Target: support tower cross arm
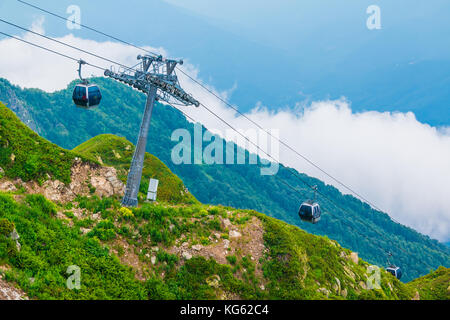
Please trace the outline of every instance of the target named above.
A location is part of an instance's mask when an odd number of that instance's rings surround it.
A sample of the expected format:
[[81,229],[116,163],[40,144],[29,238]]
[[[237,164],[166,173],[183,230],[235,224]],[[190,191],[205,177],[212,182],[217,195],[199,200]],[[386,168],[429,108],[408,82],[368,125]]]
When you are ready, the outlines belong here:
[[183,64],[182,60],[171,60],[165,59],[161,56],[149,56],[138,56],[138,60],[141,61],[138,69],[127,69],[117,72],[110,70],[106,70],[104,75],[113,79],[119,81],[146,93],[147,99],[137,142],[127,179],[127,183],[124,197],[122,201],[122,206],[135,207],[138,205],[138,196],[145,156],[148,135],[154,103],[158,100],[165,101],[171,104],[176,104],[188,106],[193,105],[197,107],[201,104],[196,99],[182,89],[179,83],[175,70],[177,64]]

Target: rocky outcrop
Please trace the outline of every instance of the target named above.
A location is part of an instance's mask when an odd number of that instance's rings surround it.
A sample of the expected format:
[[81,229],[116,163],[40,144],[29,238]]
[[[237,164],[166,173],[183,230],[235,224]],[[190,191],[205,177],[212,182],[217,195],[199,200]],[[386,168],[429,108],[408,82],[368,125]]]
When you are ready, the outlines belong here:
[[27,193],[34,194],[38,193],[43,195],[48,199],[53,201],[66,202],[73,201],[77,195],[88,195],[93,193],[101,197],[106,197],[118,194],[122,194],[125,186],[118,178],[116,169],[112,167],[105,167],[90,163],[84,162],[77,158],[74,163],[71,169],[71,183],[67,185],[60,181],[49,179],[40,185],[39,183],[34,181],[24,182],[19,178],[13,181],[6,179],[0,180],[0,191],[16,191],[18,187],[24,187]]
[[6,265],[0,265],[0,300],[28,300],[28,298],[25,293],[21,290],[15,287],[12,283],[8,282],[3,279],[4,275],[4,272],[11,269],[10,266]]
[[1,279],[1,275],[0,277],[0,300],[28,300],[25,293],[22,291],[14,287],[14,286],[7,282]]
[[0,89],[0,96],[4,96],[3,101],[7,103],[7,105],[22,121],[22,122],[26,124],[30,129],[39,134],[39,129],[35,121],[30,113],[28,109],[21,100],[19,100],[14,91],[10,88],[6,88],[2,93]]

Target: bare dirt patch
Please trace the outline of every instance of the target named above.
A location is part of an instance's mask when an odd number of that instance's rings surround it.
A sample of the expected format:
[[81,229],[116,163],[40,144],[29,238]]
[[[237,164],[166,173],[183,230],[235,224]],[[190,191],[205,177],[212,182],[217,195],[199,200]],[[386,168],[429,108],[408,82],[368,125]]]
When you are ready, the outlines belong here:
[[2,272],[7,271],[11,269],[10,266],[6,265],[1,265],[0,268],[0,300],[28,300],[28,298],[25,293],[21,290],[15,287],[12,283],[8,282],[3,279]]
[[219,232],[211,238],[213,244],[205,245],[196,245],[192,246],[191,243],[185,242],[177,246],[164,249],[169,253],[178,255],[181,261],[187,257],[202,256],[207,259],[212,258],[221,264],[230,264],[226,258],[228,255],[245,256],[250,256],[252,261],[256,265],[255,275],[262,278],[262,273],[260,260],[263,256],[265,247],[263,237],[264,229],[260,220],[256,217],[253,217],[243,225],[234,225],[227,219],[222,219],[222,223],[227,226],[228,233],[235,236],[228,239],[221,238]]

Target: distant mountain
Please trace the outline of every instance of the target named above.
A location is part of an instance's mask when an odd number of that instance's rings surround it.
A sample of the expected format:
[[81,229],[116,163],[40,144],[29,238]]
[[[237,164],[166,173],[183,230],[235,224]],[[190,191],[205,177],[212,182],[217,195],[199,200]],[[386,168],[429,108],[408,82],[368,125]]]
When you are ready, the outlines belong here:
[[[316,225],[301,223],[297,215],[299,204],[295,194],[274,176],[261,176],[258,167],[253,165],[175,165],[171,160],[171,149],[177,144],[169,139],[174,129],[184,128],[193,133],[193,124],[189,123],[179,112],[167,106],[158,104],[154,111],[147,150],[163,161],[175,174],[179,176],[192,194],[201,202],[256,210],[285,221],[317,235],[324,235],[359,253],[361,257],[368,261],[382,266],[386,265],[386,250],[392,251],[395,263],[402,266],[405,271],[403,280],[407,281],[425,274],[441,265],[448,267],[450,248],[405,226],[393,222],[387,214],[373,210],[366,204],[348,195],[342,195],[337,189],[311,177],[301,174],[302,178],[311,185],[315,185],[334,202],[319,198],[324,212],[322,221]],[[39,134],[62,147],[70,149],[97,135],[108,133],[122,136],[131,141],[136,141],[145,99],[143,95],[127,87],[109,80],[100,78],[94,80],[102,87],[103,101],[99,108],[89,111],[77,109],[71,102],[72,83],[67,89],[50,94],[34,89],[23,90],[10,84],[5,80],[0,80],[0,100],[10,104],[12,94],[16,105],[19,101],[28,111],[27,121],[32,123]],[[281,166],[277,176],[295,187],[305,200],[312,196],[311,191],[297,179],[292,176],[285,167]],[[336,203],[345,210],[337,208]]]

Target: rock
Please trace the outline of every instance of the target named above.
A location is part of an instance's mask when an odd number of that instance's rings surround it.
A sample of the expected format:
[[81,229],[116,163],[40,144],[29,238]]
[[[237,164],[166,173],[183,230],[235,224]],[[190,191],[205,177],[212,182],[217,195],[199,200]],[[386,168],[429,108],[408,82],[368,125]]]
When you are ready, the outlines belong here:
[[20,239],[20,237],[15,228],[11,233],[10,236],[11,239],[15,241]]
[[317,291],[318,292],[322,293],[328,297],[330,292],[325,288],[321,288],[317,289]]
[[416,290],[414,297],[413,296],[412,300],[420,300],[420,295],[418,291]]
[[151,262],[154,266],[156,262],[156,256],[152,256],[151,258]]
[[5,182],[0,182],[0,190],[8,192],[11,191],[16,191],[17,189],[15,185],[10,181],[3,181]]
[[224,229],[228,228],[232,225],[229,219],[227,218],[225,219],[223,219],[222,222],[222,226]]
[[261,283],[260,288],[261,290],[265,290],[265,286],[262,284]]
[[342,295],[345,299],[346,298],[348,293],[347,294],[347,289],[345,288],[341,290],[341,297]]
[[229,237],[232,238],[237,238],[241,237],[241,233],[237,231],[233,230],[232,229],[229,233]]
[[223,241],[224,247],[224,249],[228,249],[229,247],[230,241],[228,239],[224,239]]
[[158,246],[154,246],[153,248],[152,246],[152,251],[157,252],[159,251],[159,247]]
[[336,284],[333,284],[333,289],[336,293],[337,294],[339,295],[341,290],[341,285],[340,280],[336,277],[335,276]]
[[367,288],[366,283],[365,283],[362,281],[360,281],[359,284],[359,286],[366,290],[367,290]]
[[341,251],[340,254],[341,259],[342,258],[346,258],[347,257],[344,251]]
[[204,247],[200,244],[195,244],[197,245],[193,245],[192,248],[193,249],[196,251],[199,251]]
[[81,230],[82,234],[86,234],[91,231],[91,229],[80,227],[80,232]]
[[214,233],[214,237],[217,239],[220,239],[221,235],[218,233]]
[[183,242],[181,246],[183,247],[187,247],[188,246],[188,242]]
[[10,238],[14,241],[15,241],[16,247],[19,252],[21,249],[21,244],[19,242],[20,237],[15,228],[10,234]]
[[113,153],[116,158],[119,159],[121,158],[120,154],[114,150],[112,150]]
[[15,160],[15,155],[12,153],[10,157],[10,159],[13,163]]
[[351,260],[356,264],[358,264],[359,259],[358,257],[358,253],[356,252],[351,252],[350,257]]
[[391,291],[393,291],[393,288],[390,282],[387,283],[390,290]]
[[212,275],[206,279],[206,283],[210,286],[216,288],[220,287],[219,286],[220,281],[220,277],[217,275]]
[[186,260],[188,260],[192,258],[192,256],[189,252],[185,251],[183,252],[182,253],[182,257]]
[[172,224],[169,226],[169,231],[172,231],[173,230],[175,226]]
[[346,274],[348,276],[354,280],[355,280],[355,274],[348,268],[349,267],[345,265],[343,266],[344,270],[344,271]]

